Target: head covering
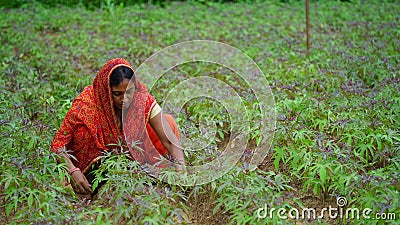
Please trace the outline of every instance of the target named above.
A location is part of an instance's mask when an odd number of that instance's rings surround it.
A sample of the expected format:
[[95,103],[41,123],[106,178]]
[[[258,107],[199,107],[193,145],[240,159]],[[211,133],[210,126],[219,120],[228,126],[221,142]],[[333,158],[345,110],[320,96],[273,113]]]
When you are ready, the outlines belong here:
[[[110,84],[110,78],[112,71],[118,67],[123,66],[127,67],[134,71],[130,64],[124,58],[117,58],[109,61],[101,68],[94,80],[93,84],[93,88],[95,96],[96,105],[102,106],[104,118],[107,123],[112,125],[110,127],[113,133],[120,136],[117,126],[117,119],[115,115]],[[145,119],[146,102],[149,96],[149,94],[144,84],[140,83],[138,78],[135,78],[135,90],[133,100],[127,110],[123,110],[124,120],[123,126],[125,135],[124,139],[128,141],[130,145],[132,141],[138,141],[141,137],[145,128],[146,123]]]

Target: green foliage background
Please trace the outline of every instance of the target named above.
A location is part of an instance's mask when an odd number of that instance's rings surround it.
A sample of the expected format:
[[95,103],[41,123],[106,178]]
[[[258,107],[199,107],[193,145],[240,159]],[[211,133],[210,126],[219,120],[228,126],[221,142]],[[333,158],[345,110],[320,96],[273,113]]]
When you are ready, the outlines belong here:
[[[48,7],[63,6],[68,6],[68,7],[80,5],[89,9],[94,9],[99,8],[104,6],[107,1],[101,0],[18,0],[12,1],[4,0],[0,0],[0,6],[7,8],[17,8],[27,4],[40,3]],[[189,2],[195,2],[203,4],[222,3],[252,3],[256,2],[260,3],[265,2],[280,2],[284,3],[297,2],[301,2],[302,0],[246,0],[186,0]],[[179,0],[113,0],[112,2],[117,5],[123,4],[125,6],[129,6],[146,4],[150,4],[164,6],[170,3],[175,2],[179,2]],[[310,0],[313,1],[323,1],[359,2],[365,2],[362,0]],[[383,1],[395,2],[395,0],[385,0]],[[181,0],[180,2],[185,2]]]
[[[42,5],[53,7],[61,5],[70,7],[80,5],[90,9],[94,9],[102,7],[106,1],[100,0],[19,0],[13,1],[1,0],[0,3],[1,6],[9,8],[20,7],[26,4],[39,3],[44,4]],[[164,6],[164,5],[177,0],[114,0],[113,3],[117,5],[123,4],[125,6],[130,6],[144,4],[151,4]],[[192,2],[206,3],[215,2],[219,3],[230,2],[251,2],[255,0],[212,0],[214,1],[208,0],[192,0]]]
[[[400,93],[400,51],[399,3],[387,1],[311,1],[311,51],[307,55],[305,48],[304,1],[277,1],[222,4],[214,2],[171,2],[163,6],[142,4],[129,6],[106,0],[101,8],[88,9],[80,5],[51,7],[33,2],[14,9],[0,8],[0,66],[1,106],[0,203],[1,223],[110,224],[122,223],[135,224],[171,224],[195,221],[200,224],[285,224],[296,223],[295,219],[281,220],[277,217],[261,219],[257,217],[257,209],[266,205],[277,208],[336,206],[336,197],[346,196],[349,207],[372,208],[374,212],[396,213],[396,220],[331,220],[327,218],[304,221],[319,224],[398,224],[400,213],[399,205]],[[112,57],[125,57],[136,67],[153,53],[172,44],[195,39],[216,40],[235,46],[250,56],[262,69],[275,95],[278,117],[276,133],[271,153],[257,171],[247,171],[245,160],[223,177],[207,185],[192,187],[170,186],[152,179],[143,173],[138,166],[121,155],[105,155],[103,166],[96,172],[110,171],[105,175],[99,175],[99,181],[108,180],[96,199],[90,203],[81,201],[61,184],[66,174],[64,166],[55,164],[56,155],[49,153],[49,145],[72,101],[86,85],[90,85],[99,68]],[[230,73],[216,66],[200,63],[195,65],[183,65],[167,74],[176,80],[160,80],[154,94],[158,100],[179,80],[200,74],[212,75],[232,84],[240,91],[243,84]],[[177,119],[184,132],[209,116],[212,121],[226,123],[226,119],[204,106],[213,106],[208,102],[192,102]],[[195,164],[208,159],[210,152],[197,155],[187,155],[189,162]],[[225,126],[220,126],[215,145],[219,147],[229,133]],[[250,149],[263,136],[253,123]],[[243,96],[249,105],[254,103],[249,92]],[[249,108],[249,112],[256,121],[257,110]],[[199,138],[199,134],[191,133],[188,138]]]

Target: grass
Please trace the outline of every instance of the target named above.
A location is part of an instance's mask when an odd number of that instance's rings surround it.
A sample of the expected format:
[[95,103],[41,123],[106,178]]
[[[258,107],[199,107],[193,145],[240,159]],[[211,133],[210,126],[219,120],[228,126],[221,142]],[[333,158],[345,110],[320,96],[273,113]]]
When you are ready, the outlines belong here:
[[[0,208],[2,223],[111,224],[120,223],[137,224],[170,224],[195,222],[201,224],[295,224],[295,219],[257,218],[257,210],[262,207],[289,208],[336,206],[336,198],[343,196],[348,200],[347,207],[371,208],[374,213],[395,213],[397,220],[361,219],[331,219],[299,220],[306,223],[325,224],[369,224],[398,223],[400,215],[399,199],[400,99],[400,56],[399,5],[393,2],[363,1],[357,2],[311,1],[311,52],[305,53],[305,27],[303,2],[281,3],[276,0],[265,3],[205,4],[175,2],[165,6],[138,6],[122,7],[111,5],[98,10],[65,7],[47,8],[39,4],[29,4],[17,9],[1,9],[0,18],[1,125],[0,186]],[[198,39],[215,40],[229,44],[245,52],[259,65],[274,92],[277,114],[277,124],[272,151],[256,171],[245,170],[244,160],[221,178],[205,185],[192,187],[165,184],[152,179],[141,172],[137,165],[120,155],[107,155],[100,172],[106,169],[112,173],[100,178],[108,181],[94,202],[83,202],[62,186],[61,181],[67,176],[63,166],[55,163],[55,155],[49,153],[49,145],[72,101],[86,85],[90,85],[99,68],[108,60],[115,57],[124,57],[136,67],[152,54],[175,43]],[[211,149],[223,147],[229,134],[228,119],[219,115],[223,109],[211,100],[191,101],[179,115],[177,120],[186,138],[200,138],[195,125],[203,121],[214,121],[220,124],[211,148],[203,153],[187,154],[188,162],[201,164],[217,154]],[[160,100],[174,84],[192,76],[212,75],[234,85],[237,91],[246,86],[231,73],[217,66],[204,63],[180,65],[168,72],[169,78],[159,80],[153,95]],[[254,136],[250,139],[249,151],[255,147],[256,139],[262,136],[253,126]],[[253,103],[249,95],[243,95],[249,105]],[[250,115],[257,114],[255,110],[249,109]]]

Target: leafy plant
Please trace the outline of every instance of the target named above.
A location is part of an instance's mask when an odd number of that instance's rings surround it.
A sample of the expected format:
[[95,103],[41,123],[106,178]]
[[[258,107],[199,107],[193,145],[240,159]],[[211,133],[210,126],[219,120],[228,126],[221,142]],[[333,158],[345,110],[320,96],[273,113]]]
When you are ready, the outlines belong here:
[[[400,128],[399,64],[398,19],[399,5],[391,1],[311,1],[310,8],[312,46],[308,55],[304,51],[304,1],[241,1],[228,3],[188,1],[184,2],[171,1],[165,4],[144,5],[149,1],[107,1],[78,2],[54,1],[46,3],[19,1],[2,5],[0,16],[0,128],[2,152],[0,156],[0,212],[6,224],[95,224],[171,224],[197,222],[201,224],[291,224],[299,221],[256,217],[257,209],[266,204],[271,207],[288,209],[297,206],[308,206],[310,193],[318,205],[335,204],[334,196],[346,196],[349,207],[372,208],[374,212],[399,213],[398,193]],[[249,55],[263,71],[275,96],[277,121],[272,151],[256,171],[247,171],[246,158],[265,136],[259,129],[264,116],[250,86],[229,68],[205,62],[194,62],[176,66],[165,73],[150,90],[161,105],[169,91],[185,79],[207,76],[220,80],[237,92],[241,99],[250,123],[240,124],[240,130],[249,127],[249,134],[245,155],[239,164],[221,178],[205,185],[190,187],[167,184],[149,176],[122,154],[105,154],[101,166],[92,172],[96,178],[92,186],[100,191],[92,202],[82,201],[63,184],[70,179],[63,164],[56,164],[57,155],[49,152],[49,144],[74,99],[86,85],[90,85],[99,68],[110,58],[125,57],[137,68],[145,59],[162,48],[184,41],[200,39],[220,41],[236,47]],[[222,154],[231,134],[232,125],[226,108],[215,99],[221,94],[217,89],[215,98],[197,98],[184,104],[179,110],[166,107],[162,110],[174,115],[180,127],[182,142],[186,139],[198,144],[209,144],[197,152],[185,151],[188,164],[199,165],[206,163]],[[324,218],[317,221],[300,221],[304,223],[377,224],[388,223],[397,224],[396,220],[349,220],[335,221]],[[155,74],[140,74],[139,80],[146,80]],[[181,91],[181,96],[194,91],[190,88]],[[172,173],[164,173],[165,179],[172,179]],[[230,103],[235,109],[242,105]]]

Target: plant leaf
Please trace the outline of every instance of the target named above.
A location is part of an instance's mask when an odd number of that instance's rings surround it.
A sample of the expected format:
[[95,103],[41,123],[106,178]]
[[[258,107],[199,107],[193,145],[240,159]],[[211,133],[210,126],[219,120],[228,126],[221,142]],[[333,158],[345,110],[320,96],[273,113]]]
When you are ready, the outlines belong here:
[[321,166],[319,170],[319,173],[321,181],[324,183],[326,182],[326,177],[327,175],[326,168],[325,166]]

